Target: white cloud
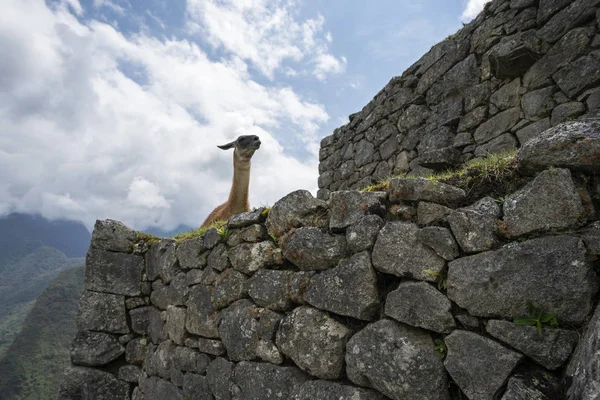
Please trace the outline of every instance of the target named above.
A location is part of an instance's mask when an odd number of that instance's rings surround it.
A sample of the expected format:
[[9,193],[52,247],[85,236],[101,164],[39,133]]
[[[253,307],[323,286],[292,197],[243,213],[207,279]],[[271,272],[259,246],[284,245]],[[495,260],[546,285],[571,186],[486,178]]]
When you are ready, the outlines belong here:
[[[232,171],[231,152],[220,151],[215,145],[228,142],[240,134],[258,134],[264,144],[254,157],[250,191],[251,205],[271,204],[287,193],[298,188],[316,190],[317,166],[316,156],[302,161],[285,154],[277,139],[278,132],[296,132],[310,151],[316,152],[317,130],[329,118],[322,105],[305,101],[289,87],[261,85],[252,79],[243,57],[232,57],[218,62],[213,60],[195,43],[177,39],[163,40],[144,34],[126,37],[109,25],[96,21],[82,23],[64,7],[50,8],[42,1],[6,0],[0,18],[0,46],[10,56],[0,57],[0,167],[3,177],[0,187],[0,211],[40,212],[47,217],[81,220],[90,228],[96,218],[116,218],[138,229],[156,225],[170,230],[179,224],[199,225],[213,208],[225,200],[229,190]],[[123,71],[137,72],[134,80]]]
[[339,58],[331,54],[328,47],[332,40],[330,32],[323,32],[325,18],[319,14],[316,18],[303,21],[296,21],[295,11],[299,0],[188,0],[187,7],[189,20],[188,24],[192,32],[199,32],[201,37],[215,48],[222,48],[226,51],[252,63],[262,74],[271,79],[276,71],[280,69],[287,73],[284,63],[298,63],[305,60],[310,60],[313,67],[312,72],[318,79],[323,80],[326,74],[337,74],[345,71],[346,61],[343,57]]
[[491,0],[468,0],[464,10],[461,16],[461,19],[466,22],[476,17],[483,9],[486,3],[487,3]]
[[125,8],[111,0],[94,0],[93,3],[95,8],[100,8],[104,7],[110,9],[115,12],[121,15],[125,15]]

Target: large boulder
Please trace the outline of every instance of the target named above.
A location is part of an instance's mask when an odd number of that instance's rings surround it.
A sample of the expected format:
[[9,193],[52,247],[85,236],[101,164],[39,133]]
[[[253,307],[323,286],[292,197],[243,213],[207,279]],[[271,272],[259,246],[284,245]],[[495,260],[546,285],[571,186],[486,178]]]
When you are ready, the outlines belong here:
[[284,311],[292,308],[293,305],[291,297],[290,288],[291,282],[294,275],[294,271],[282,271],[262,269],[256,272],[248,281],[248,293],[252,299],[257,305],[277,311]]
[[442,333],[447,333],[453,330],[456,326],[454,319],[451,313],[451,304],[447,297],[428,283],[424,282],[402,282],[397,289],[391,292],[387,297],[385,308],[385,314],[398,321],[414,326]]
[[150,281],[154,280],[159,276],[165,285],[168,283],[174,278],[178,271],[178,263],[176,253],[176,242],[172,239],[162,239],[157,243],[153,244],[145,255],[146,263],[146,273]]
[[57,400],[78,400],[86,398],[97,400],[105,400],[124,399],[128,398],[130,387],[128,383],[120,380],[111,374],[97,369],[81,367],[74,367],[68,366],[63,373],[58,392]]
[[357,385],[371,387],[394,400],[412,399],[417,400],[445,400],[449,398],[445,372],[441,360],[433,350],[434,344],[430,336],[424,331],[406,326],[390,320],[381,320],[371,324],[353,336],[347,344],[346,359],[346,371],[349,379]]
[[118,221],[108,219],[106,220],[96,220],[93,231],[90,246],[94,248],[108,251],[130,253],[132,252],[135,243],[137,239],[137,233]]
[[386,398],[379,393],[371,390],[324,380],[307,381],[295,391],[291,400],[327,400],[331,399],[340,400],[383,400]]
[[351,253],[355,253],[366,250],[370,250],[375,243],[378,233],[385,224],[382,218],[377,215],[368,215],[361,218],[358,222],[347,228],[346,233],[346,237],[348,249]]
[[551,370],[559,368],[568,358],[571,354],[578,340],[578,335],[576,331],[561,329],[543,328],[541,335],[535,326],[519,326],[507,321],[497,320],[489,320],[486,326],[486,331],[492,336],[521,352],[534,360],[546,368]]
[[517,154],[517,159],[523,167],[531,169],[545,169],[551,167],[560,167],[590,172],[598,172],[600,168],[600,121],[571,121],[556,126],[525,143],[519,150]]
[[211,296],[211,292],[208,286],[200,284],[191,288],[187,303],[186,329],[193,334],[210,338],[219,338],[218,328],[219,322],[219,315],[213,306]]
[[298,190],[287,195],[276,202],[270,210],[266,223],[267,229],[269,234],[276,237],[280,237],[291,229],[305,226],[322,227],[326,227],[328,222],[327,202],[314,198],[307,190]]
[[242,243],[228,250],[228,256],[233,268],[246,274],[250,274],[267,266],[279,265],[283,263],[283,258],[281,250],[275,246],[273,242],[269,241],[263,241],[258,243]]
[[368,252],[361,252],[341,262],[339,266],[327,271],[322,272],[312,277],[304,298],[308,303],[318,308],[339,314],[363,320],[371,320],[375,318],[379,309],[379,301],[377,289],[377,281],[375,273],[372,267]]
[[543,231],[553,229],[563,229],[578,224],[584,218],[585,214],[581,199],[574,184],[569,169],[550,169],[539,174],[533,181],[523,188],[507,197],[504,203],[504,220],[508,234],[512,236],[518,236],[538,231]]
[[598,305],[584,333],[566,370],[566,375],[572,381],[567,393],[568,400],[589,399],[595,399],[600,398],[600,307]]
[[508,349],[492,340],[472,332],[457,330],[445,338],[445,342],[448,352],[444,365],[453,379],[469,399],[478,400],[493,399],[504,384],[519,361],[524,357],[520,354]]
[[344,363],[345,345],[353,331],[329,316],[325,312],[306,306],[296,308],[282,320],[277,335],[277,346],[302,369],[312,375],[322,379],[337,379],[342,377]]
[[488,317],[506,317],[515,318],[528,313],[528,302],[548,313],[556,313],[559,323],[581,324],[590,311],[598,288],[597,278],[592,265],[586,258],[586,251],[581,239],[571,236],[555,236],[535,239],[520,243],[512,243],[497,250],[458,259],[450,262],[447,283],[448,297],[475,316]]
[[389,186],[389,197],[391,202],[408,201],[425,201],[437,203],[445,205],[451,205],[463,199],[467,195],[462,189],[449,185],[435,181],[422,178],[411,179],[407,178],[397,178],[391,180]]
[[215,398],[215,400],[232,400],[232,393],[231,391],[234,384],[233,379],[233,371],[235,364],[223,358],[219,357],[211,362],[206,371],[206,376],[209,387]]
[[213,306],[216,310],[219,310],[226,307],[234,302],[247,296],[247,277],[240,272],[233,269],[227,269],[216,278],[213,288],[211,288],[211,299]]
[[241,362],[236,365],[234,372],[235,392],[238,396],[237,398],[247,400],[273,400],[290,399],[292,395],[302,384],[308,380],[308,376],[299,369],[295,367],[287,366],[278,366],[269,364],[252,362]]
[[396,275],[402,277],[411,278],[428,281],[435,281],[436,277],[424,271],[426,270],[432,270],[438,273],[445,267],[445,261],[442,257],[438,256],[434,250],[420,242],[418,238],[419,227],[411,223],[399,222],[388,222],[380,232],[374,247],[372,255],[373,265],[375,269],[382,272]]
[[81,297],[79,303],[77,322],[77,326],[80,331],[88,330],[93,331],[99,331],[111,333],[124,334],[129,332],[129,328],[127,322],[124,296],[89,291],[85,291]]
[[179,244],[176,249],[176,255],[182,269],[186,269],[203,268],[206,264],[206,252],[207,250],[204,245],[204,237],[198,237],[186,240]]
[[70,351],[72,364],[84,366],[100,366],[105,365],[115,360],[125,353],[125,349],[118,341],[117,336],[99,332],[79,331],[76,335],[72,343]]
[[86,256],[85,279],[84,278],[86,290],[130,296],[138,296],[141,294],[140,287],[140,283],[144,266],[144,260],[141,256],[107,251],[93,248],[90,248]]
[[345,236],[331,234],[322,232],[320,229],[312,227],[302,227],[295,230],[282,238],[280,242],[284,257],[302,270],[321,270],[330,268],[338,264],[341,259],[345,257],[347,246]]
[[366,215],[377,214],[375,215],[384,216],[386,211],[385,202],[387,195],[385,192],[368,192],[346,191],[338,191],[331,194],[329,205],[330,205],[330,217],[329,226],[331,230],[342,230],[360,221]]

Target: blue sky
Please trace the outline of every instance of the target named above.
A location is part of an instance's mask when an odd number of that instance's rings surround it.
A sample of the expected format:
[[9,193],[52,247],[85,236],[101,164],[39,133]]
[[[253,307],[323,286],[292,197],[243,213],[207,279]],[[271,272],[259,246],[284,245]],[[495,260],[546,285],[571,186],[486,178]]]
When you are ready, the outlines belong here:
[[0,215],[14,211],[40,213],[47,217],[81,220],[90,228],[96,218],[117,218],[140,230],[153,226],[169,229],[181,224],[195,226],[228,195],[231,176],[231,154],[215,148],[240,134],[257,133],[265,143],[253,159],[251,202],[253,206],[269,204],[298,187],[316,192],[318,142],[348,120],[346,116],[361,109],[389,80],[412,64],[432,46],[457,30],[483,7],[484,0],[407,1],[401,0],[52,0],[3,0],[3,12],[0,18],[0,50],[9,55],[0,60],[0,154],[0,167],[10,178],[0,183]]

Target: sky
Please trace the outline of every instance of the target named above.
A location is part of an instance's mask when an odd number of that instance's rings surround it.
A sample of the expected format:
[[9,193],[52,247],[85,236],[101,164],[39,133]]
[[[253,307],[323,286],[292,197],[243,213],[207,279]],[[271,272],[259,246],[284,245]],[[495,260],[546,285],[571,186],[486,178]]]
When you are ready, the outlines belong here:
[[81,221],[90,229],[96,219],[115,218],[138,230],[157,228],[171,230],[179,226],[198,227],[213,208],[226,200],[232,181],[232,152],[216,148],[244,134],[257,134],[263,143],[252,159],[250,202],[252,207],[269,206],[288,193],[298,189],[317,191],[319,141],[349,120],[347,116],[362,109],[377,92],[439,42],[476,16],[487,1],[480,0],[31,0],[0,0],[0,209],[0,216],[15,212],[39,214],[47,218]]

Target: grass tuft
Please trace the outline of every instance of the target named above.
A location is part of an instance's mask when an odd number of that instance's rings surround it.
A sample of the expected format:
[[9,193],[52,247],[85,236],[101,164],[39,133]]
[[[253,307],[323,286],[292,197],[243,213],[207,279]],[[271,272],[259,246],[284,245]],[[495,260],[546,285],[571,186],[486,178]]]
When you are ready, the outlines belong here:
[[227,234],[226,224],[227,226],[227,220],[217,220],[208,226],[200,228],[186,232],[178,234],[173,237],[179,245],[183,241],[202,236],[210,229],[215,228],[218,230],[220,236],[223,236]]
[[147,243],[148,245],[152,245],[157,243],[162,239],[160,238],[155,236],[147,233],[141,232],[137,232],[137,236],[136,241],[135,243],[139,243],[143,241]]

